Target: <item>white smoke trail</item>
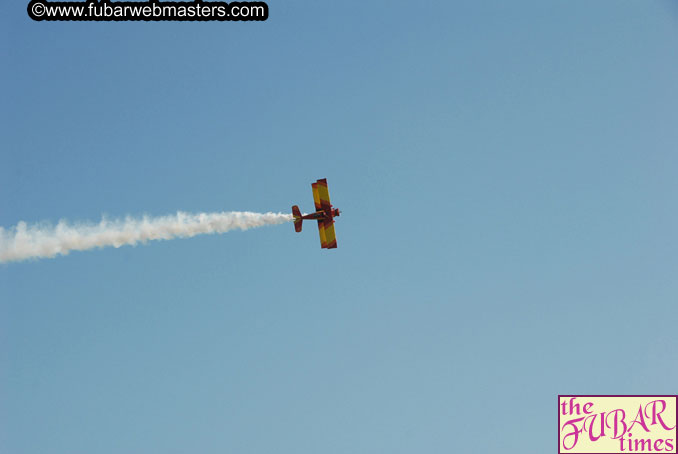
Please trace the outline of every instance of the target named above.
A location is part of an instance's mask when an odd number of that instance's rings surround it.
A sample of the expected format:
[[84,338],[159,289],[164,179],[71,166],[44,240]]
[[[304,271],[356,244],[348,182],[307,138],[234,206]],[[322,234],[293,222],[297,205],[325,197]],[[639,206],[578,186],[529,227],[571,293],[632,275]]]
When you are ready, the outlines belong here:
[[118,248],[124,245],[134,245],[152,240],[167,240],[175,238],[187,238],[202,234],[224,233],[234,229],[246,230],[250,228],[284,223],[292,220],[292,214],[275,213],[229,212],[190,214],[178,211],[176,215],[157,217],[127,218],[120,220],[108,220],[104,218],[97,224],[85,224],[71,225],[62,220],[55,226],[37,224],[28,226],[25,222],[18,223],[15,227],[7,229],[0,227],[0,263],[25,260],[32,258],[50,258],[60,255],[65,255],[72,251],[79,251],[110,246]]

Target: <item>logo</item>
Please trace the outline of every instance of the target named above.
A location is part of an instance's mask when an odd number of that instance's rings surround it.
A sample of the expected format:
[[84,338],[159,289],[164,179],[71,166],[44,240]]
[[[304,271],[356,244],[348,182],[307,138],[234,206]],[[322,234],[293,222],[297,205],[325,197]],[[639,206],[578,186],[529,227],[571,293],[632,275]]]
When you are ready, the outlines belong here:
[[678,395],[661,395],[657,396],[643,395],[558,395],[558,408],[559,454],[604,454],[653,453],[676,454],[678,435],[677,423],[678,417]]

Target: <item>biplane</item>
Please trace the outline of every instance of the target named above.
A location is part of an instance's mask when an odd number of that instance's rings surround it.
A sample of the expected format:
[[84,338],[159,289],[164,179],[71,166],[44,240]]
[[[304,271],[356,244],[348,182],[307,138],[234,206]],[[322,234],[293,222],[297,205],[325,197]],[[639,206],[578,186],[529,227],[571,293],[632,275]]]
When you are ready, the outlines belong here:
[[327,179],[318,179],[312,186],[313,195],[316,212],[302,215],[297,205],[292,206],[292,212],[294,219],[295,232],[301,232],[303,220],[317,220],[320,239],[321,247],[328,249],[337,248],[337,244],[334,226],[334,217],[338,217],[340,213],[339,209],[332,207],[328,190]]

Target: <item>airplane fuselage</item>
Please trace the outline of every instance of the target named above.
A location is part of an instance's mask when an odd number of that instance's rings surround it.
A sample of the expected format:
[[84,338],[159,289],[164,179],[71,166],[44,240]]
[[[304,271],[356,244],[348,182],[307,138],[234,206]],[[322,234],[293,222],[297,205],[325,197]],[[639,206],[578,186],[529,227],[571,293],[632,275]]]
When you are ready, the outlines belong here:
[[333,208],[330,210],[320,210],[313,213],[308,214],[301,216],[301,219],[307,220],[330,219],[334,217],[339,217],[340,213],[339,209]]

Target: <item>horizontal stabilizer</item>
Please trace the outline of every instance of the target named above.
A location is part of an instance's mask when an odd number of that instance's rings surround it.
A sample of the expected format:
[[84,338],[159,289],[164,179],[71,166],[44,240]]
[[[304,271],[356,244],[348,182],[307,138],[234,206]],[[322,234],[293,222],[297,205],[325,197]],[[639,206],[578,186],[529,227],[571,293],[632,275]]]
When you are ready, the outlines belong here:
[[295,231],[297,232],[301,232],[302,230],[302,225],[303,221],[301,213],[298,206],[294,205],[292,208],[292,212],[294,219],[294,223]]

